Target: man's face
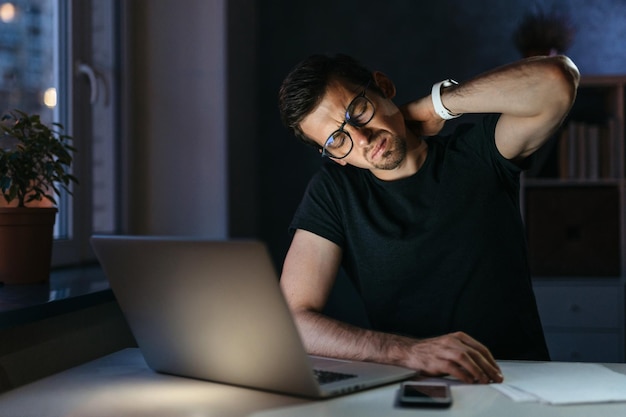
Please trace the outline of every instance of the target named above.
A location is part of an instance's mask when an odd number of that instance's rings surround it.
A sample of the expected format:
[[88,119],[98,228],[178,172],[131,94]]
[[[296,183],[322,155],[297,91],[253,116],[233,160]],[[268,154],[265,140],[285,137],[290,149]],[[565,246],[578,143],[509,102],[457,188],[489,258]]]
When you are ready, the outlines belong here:
[[[348,156],[342,159],[331,158],[335,161],[343,165],[347,163],[354,166],[371,170],[375,174],[380,171],[396,170],[402,166],[405,160],[407,148],[406,133],[406,128],[403,116],[397,107],[390,99],[393,95],[383,91],[389,98],[385,98],[370,88],[365,91],[366,97],[373,103],[375,111],[373,118],[363,127],[355,127],[346,122],[343,128],[350,136],[353,142],[353,147]],[[339,128],[345,121],[346,110],[354,98],[363,92],[363,86],[356,87],[333,80],[329,85],[325,95],[318,106],[308,115],[304,118],[300,125],[305,134],[323,147],[329,136]]]

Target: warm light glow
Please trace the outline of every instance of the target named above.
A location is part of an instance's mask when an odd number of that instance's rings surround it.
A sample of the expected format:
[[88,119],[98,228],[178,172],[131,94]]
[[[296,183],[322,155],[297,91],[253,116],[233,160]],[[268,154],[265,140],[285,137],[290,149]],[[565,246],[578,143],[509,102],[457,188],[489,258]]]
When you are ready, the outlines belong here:
[[152,371],[137,370],[130,368],[126,372],[132,371],[134,376],[127,380],[115,378],[115,366],[112,371],[105,367],[104,374],[111,373],[108,377],[113,383],[98,385],[98,389],[90,391],[87,396],[83,392],[90,387],[76,387],[76,393],[89,399],[72,410],[71,416],[86,416],[103,417],[128,415],[130,409],[136,416],[168,417],[174,415],[189,417],[220,417],[226,414],[231,415],[237,411],[246,410],[241,414],[246,414],[254,410],[255,405],[263,404],[263,393],[253,390],[241,389],[219,384],[183,378],[175,378],[153,374]]
[[16,10],[15,6],[11,3],[7,2],[0,5],[0,20],[5,23],[9,23],[13,21],[15,18],[16,14]]
[[43,95],[43,101],[46,106],[50,108],[52,108],[56,107],[57,103],[57,93],[55,88],[51,87],[46,90]]

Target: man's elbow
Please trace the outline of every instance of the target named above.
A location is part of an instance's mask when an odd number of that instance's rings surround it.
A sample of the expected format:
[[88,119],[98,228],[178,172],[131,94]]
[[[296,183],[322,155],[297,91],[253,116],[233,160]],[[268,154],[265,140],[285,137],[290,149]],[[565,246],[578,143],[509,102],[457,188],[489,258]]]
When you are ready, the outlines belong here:
[[567,112],[571,107],[575,100],[578,86],[580,79],[580,74],[578,69],[574,62],[568,57],[564,55],[557,55],[559,56],[550,57],[552,71],[550,75],[551,81],[559,93],[554,96],[560,98],[560,106],[564,112]]

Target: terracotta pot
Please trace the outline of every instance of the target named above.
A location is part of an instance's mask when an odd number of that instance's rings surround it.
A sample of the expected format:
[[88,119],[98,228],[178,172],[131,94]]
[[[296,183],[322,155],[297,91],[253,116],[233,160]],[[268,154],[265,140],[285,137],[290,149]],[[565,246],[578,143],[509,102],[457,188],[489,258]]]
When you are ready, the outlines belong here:
[[49,280],[53,235],[53,228],[57,212],[57,208],[0,208],[0,282],[7,284],[27,284],[47,282]]

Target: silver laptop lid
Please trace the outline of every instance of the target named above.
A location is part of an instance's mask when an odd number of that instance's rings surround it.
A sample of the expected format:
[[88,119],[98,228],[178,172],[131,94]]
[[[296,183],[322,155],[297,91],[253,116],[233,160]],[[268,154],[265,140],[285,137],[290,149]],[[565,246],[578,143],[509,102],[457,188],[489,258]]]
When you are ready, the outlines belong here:
[[212,241],[177,238],[122,236],[93,236],[92,243],[94,249],[148,365],[156,371],[226,383],[313,397],[320,395],[319,388],[312,374],[308,359],[278,284],[278,280],[266,248],[262,243],[253,241]]

